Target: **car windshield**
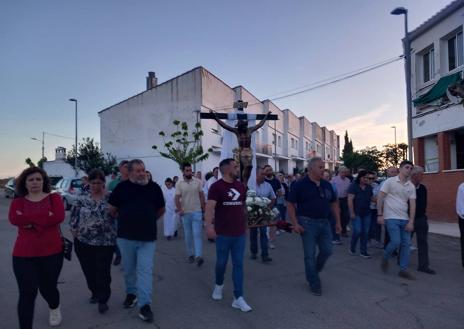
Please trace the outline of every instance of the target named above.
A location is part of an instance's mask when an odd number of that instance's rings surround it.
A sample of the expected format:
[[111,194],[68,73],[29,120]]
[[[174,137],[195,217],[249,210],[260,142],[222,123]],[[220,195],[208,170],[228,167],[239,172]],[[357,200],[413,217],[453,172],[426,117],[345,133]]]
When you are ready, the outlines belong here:
[[72,188],[81,188],[82,186],[82,180],[80,179],[75,179],[77,180],[72,180],[71,185]]

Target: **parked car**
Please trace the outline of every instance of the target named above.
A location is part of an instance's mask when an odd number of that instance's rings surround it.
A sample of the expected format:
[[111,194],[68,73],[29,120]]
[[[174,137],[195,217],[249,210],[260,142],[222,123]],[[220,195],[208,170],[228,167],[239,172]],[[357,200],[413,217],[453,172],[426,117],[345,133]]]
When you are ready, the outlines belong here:
[[81,192],[82,184],[82,180],[79,178],[64,178],[60,180],[55,184],[55,192],[60,194],[62,198],[64,204],[65,210],[69,210]]
[[15,197],[15,180],[16,179],[12,178],[5,184],[5,189],[4,187],[5,193],[5,197],[8,198],[10,197],[13,198]]

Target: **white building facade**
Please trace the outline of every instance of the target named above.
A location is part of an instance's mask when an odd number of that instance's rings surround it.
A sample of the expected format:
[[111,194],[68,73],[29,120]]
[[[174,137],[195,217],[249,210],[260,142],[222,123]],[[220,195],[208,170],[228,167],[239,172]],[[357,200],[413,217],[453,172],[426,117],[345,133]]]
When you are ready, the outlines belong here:
[[[321,127],[304,117],[297,117],[290,109],[282,110],[269,100],[260,101],[243,86],[232,88],[201,66],[156,86],[156,79],[151,72],[147,81],[147,90],[99,112],[100,120],[101,147],[104,153],[112,153],[118,160],[140,158],[146,163],[147,169],[151,171],[156,181],[163,182],[165,178],[181,174],[174,161],[159,156],[158,152],[152,149],[153,144],[163,149],[164,142],[159,132],[164,131],[168,137],[174,131],[173,120],[186,121],[193,130],[199,111],[207,113],[212,110],[222,113],[233,111],[232,104],[237,100],[248,102],[247,113],[264,114],[270,111],[278,116],[278,121],[268,121],[256,134],[256,143],[257,165],[262,166],[269,163],[276,171],[291,173],[304,170],[306,160],[317,155],[327,159],[327,168],[335,168],[339,161],[339,145],[333,142],[334,138],[328,138],[327,146],[323,139]],[[222,128],[213,120],[202,119],[200,124],[204,134],[201,142],[204,150],[213,148],[208,159],[197,164],[195,170],[206,173],[218,165],[222,146]],[[314,135],[314,125],[320,128],[320,137]],[[330,157],[324,156],[325,149],[330,150]],[[333,132],[336,140],[340,138]]]
[[412,132],[414,151],[414,161],[426,169],[425,184],[429,186],[429,212],[434,218],[451,221],[456,219],[454,212],[455,195],[458,184],[464,180],[464,107],[463,98],[458,96],[452,89],[460,86],[464,90],[463,74],[464,66],[464,50],[463,37],[464,15],[464,0],[458,0],[451,3],[417,28],[408,34],[411,41],[411,84],[413,104],[412,119]]

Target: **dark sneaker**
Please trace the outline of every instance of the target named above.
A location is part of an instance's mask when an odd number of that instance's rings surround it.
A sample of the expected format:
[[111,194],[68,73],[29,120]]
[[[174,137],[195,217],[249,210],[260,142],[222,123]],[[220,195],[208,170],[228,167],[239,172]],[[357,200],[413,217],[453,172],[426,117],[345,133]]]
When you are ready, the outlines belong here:
[[429,268],[423,268],[425,269],[419,268],[418,271],[421,272],[428,274],[435,275],[436,273],[437,272]]
[[98,301],[97,297],[94,295],[92,295],[89,300],[89,303],[92,304],[96,304]]
[[145,305],[141,308],[140,309],[138,316],[144,321],[149,322],[153,322],[153,313],[150,307],[150,305],[146,304],[148,305]]
[[123,304],[124,308],[133,308],[136,304],[137,303],[137,299],[136,295],[132,294],[127,294],[126,298]]
[[349,253],[349,254],[353,256],[357,254],[355,253],[357,252],[353,251],[350,247],[348,251]]
[[388,260],[382,259],[381,266],[382,271],[385,273],[388,271],[389,263],[388,265]]
[[199,257],[196,258],[197,266],[200,267],[201,267],[204,262],[203,258]]
[[107,304],[108,303],[99,303],[98,308],[99,313],[102,314],[106,313],[107,312],[109,308]]
[[371,255],[367,253],[360,253],[360,257],[364,258],[365,259],[370,259],[371,257]]
[[121,262],[121,256],[116,256],[113,262],[114,267],[115,266],[118,266]]
[[416,279],[415,276],[413,276],[410,272],[406,271],[401,271],[397,274],[401,277],[405,279],[411,280],[415,280]]
[[310,289],[312,294],[316,296],[321,296],[322,294],[321,288],[319,287],[311,287]]
[[194,263],[195,261],[195,257],[193,256],[189,256],[188,259],[189,264],[190,263]]
[[272,262],[272,258],[268,256],[263,256],[262,258],[262,262],[265,263]]
[[251,254],[250,257],[252,260],[256,260],[257,259],[257,255],[255,254]]

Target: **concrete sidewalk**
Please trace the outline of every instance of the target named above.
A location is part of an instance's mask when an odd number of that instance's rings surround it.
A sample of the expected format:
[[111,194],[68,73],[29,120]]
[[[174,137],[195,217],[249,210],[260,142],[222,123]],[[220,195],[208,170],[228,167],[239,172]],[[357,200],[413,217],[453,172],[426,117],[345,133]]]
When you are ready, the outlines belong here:
[[429,232],[435,234],[443,235],[451,237],[459,238],[460,237],[459,224],[457,223],[442,222],[432,221],[429,220]]

